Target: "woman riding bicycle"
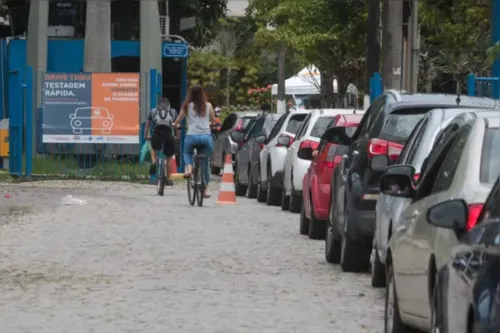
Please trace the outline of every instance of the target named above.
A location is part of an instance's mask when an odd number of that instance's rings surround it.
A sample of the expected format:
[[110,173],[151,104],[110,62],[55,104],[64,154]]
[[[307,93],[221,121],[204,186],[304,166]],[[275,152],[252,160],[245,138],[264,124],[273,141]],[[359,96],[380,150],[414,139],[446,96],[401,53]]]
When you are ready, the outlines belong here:
[[[207,157],[211,155],[213,150],[213,142],[210,124],[215,122],[214,111],[212,105],[208,102],[203,88],[199,85],[194,85],[190,90],[186,99],[174,124],[177,128],[185,116],[187,120],[187,130],[184,145],[184,160],[186,167],[184,177],[190,178],[193,168],[193,145],[204,145],[204,150],[197,152],[205,155]],[[208,158],[205,158],[204,175],[206,183],[208,185],[210,177],[210,170],[208,164]],[[207,186],[204,193],[205,199],[210,197]]]

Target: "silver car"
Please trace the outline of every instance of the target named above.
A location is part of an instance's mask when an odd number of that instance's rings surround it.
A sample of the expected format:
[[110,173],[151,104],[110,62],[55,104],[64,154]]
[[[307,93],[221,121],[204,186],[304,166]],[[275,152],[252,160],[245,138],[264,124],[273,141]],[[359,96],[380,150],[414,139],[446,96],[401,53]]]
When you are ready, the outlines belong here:
[[265,200],[268,205],[277,205],[281,204],[283,180],[283,172],[284,160],[287,152],[287,148],[291,145],[300,126],[310,111],[306,110],[301,110],[297,112],[288,112],[282,115],[269,135],[266,139],[266,143],[260,154],[260,176],[258,188],[258,200],[263,202]]
[[[429,155],[421,168],[421,177],[416,186],[412,178],[416,170],[410,165],[395,165],[388,167],[381,180],[381,192],[394,196],[410,199],[404,208],[397,223],[397,227],[389,242],[386,261],[386,286],[385,333],[401,333],[410,331],[409,327],[429,331],[431,310],[430,306],[438,271],[449,261],[451,250],[465,233],[475,226],[485,200],[500,172],[500,111],[484,111],[463,114],[456,117],[439,135]],[[462,199],[468,204],[468,221],[464,229],[458,224],[452,230],[428,223],[429,208],[451,199]],[[433,212],[433,221],[440,217],[438,213]]]
[[238,150],[238,144],[232,141],[230,134],[234,131],[238,131],[243,132],[248,129],[252,119],[253,119],[257,116],[258,112],[235,112],[226,117],[221,126],[218,137],[214,143],[214,148],[211,163],[211,169],[213,174],[219,174],[220,170],[224,168],[225,158],[226,154],[231,154],[233,163],[234,165],[235,155]]
[[[414,180],[418,181],[422,165],[431,150],[434,143],[439,132],[444,128],[458,115],[471,111],[473,109],[456,108],[458,109],[443,109],[439,108],[428,112],[422,120],[417,125],[410,136],[396,164],[406,165],[410,165],[415,169]],[[397,227],[397,222],[403,208],[411,199],[391,196],[381,193],[378,198],[376,206],[376,222],[371,260],[371,282],[373,287],[385,287],[385,264],[387,245],[390,237],[394,232]],[[477,111],[484,111],[484,109],[477,109]]]

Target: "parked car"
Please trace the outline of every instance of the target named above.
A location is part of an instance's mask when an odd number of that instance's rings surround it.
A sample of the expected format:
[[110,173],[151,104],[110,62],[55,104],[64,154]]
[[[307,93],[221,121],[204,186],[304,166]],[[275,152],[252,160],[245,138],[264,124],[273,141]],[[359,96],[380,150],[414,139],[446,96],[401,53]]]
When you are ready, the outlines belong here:
[[442,202],[430,208],[426,218],[430,224],[453,231],[460,239],[460,244],[454,247],[451,252],[451,257],[438,273],[431,303],[431,332],[454,333],[485,332],[500,332],[500,196],[500,185],[497,180],[489,196],[474,228],[467,232],[466,229],[469,217],[467,203],[460,199],[456,199]]
[[[266,143],[260,154],[260,178],[257,197],[258,201],[262,202],[266,201],[268,205],[277,205],[282,204],[283,170],[284,160],[287,152],[287,148],[292,144],[298,129],[310,111],[306,110],[301,110],[296,112],[288,112],[282,115],[269,135],[266,139]],[[288,200],[285,204],[288,205]]]
[[257,194],[257,188],[260,164],[260,153],[265,144],[265,139],[269,134],[281,115],[268,113],[261,113],[253,119],[249,129],[246,133],[238,132],[232,132],[231,137],[234,142],[241,144],[241,147],[236,154],[235,163],[235,189],[236,195],[241,196],[246,194],[250,198],[255,198]]
[[416,186],[413,179],[415,171],[411,165],[394,165],[389,167],[381,179],[380,189],[384,194],[412,199],[400,215],[398,226],[390,240],[386,260],[386,295],[385,326],[392,329],[392,333],[407,332],[407,327],[413,327],[428,331],[430,321],[430,306],[435,284],[437,273],[448,262],[451,250],[458,242],[457,234],[452,230],[432,225],[427,222],[427,215],[430,207],[453,198],[462,199],[467,203],[468,218],[465,228],[467,232],[475,226],[484,203],[500,171],[500,111],[487,111],[459,115],[442,131],[422,168],[419,182]]
[[347,153],[348,147],[329,143],[326,139],[329,129],[336,126],[342,126],[346,127],[348,134],[353,135],[362,117],[360,114],[343,114],[335,116],[329,128],[324,134],[320,142],[318,149],[314,151],[310,148],[299,150],[298,154],[303,156],[306,159],[311,159],[311,163],[303,179],[302,194],[303,209],[301,210],[300,223],[300,234],[307,234],[312,239],[324,239],[326,232],[326,222],[328,218],[328,214],[330,195],[330,184],[334,168],[341,162],[343,154]]
[[[375,226],[375,208],[380,190],[379,186],[383,171],[374,169],[371,164],[375,156],[388,156],[391,163],[397,160],[409,136],[417,124],[425,115],[429,111],[436,108],[457,108],[457,96],[437,94],[408,94],[389,90],[377,98],[366,112],[355,134],[351,137],[347,136],[341,127],[337,127],[338,133],[332,136],[339,138],[334,143],[345,145],[349,145],[349,151],[344,159],[340,173],[341,181],[335,181],[329,216],[332,227],[333,237],[332,249],[340,249],[340,264],[343,271],[359,272],[368,270]],[[495,107],[495,101],[491,99],[462,96],[459,107]]]
[[[447,126],[456,116],[466,112],[470,112],[470,109],[443,109],[439,108],[428,112],[415,128],[409,138],[396,164],[403,165],[411,165],[415,170],[414,179],[417,183],[422,165],[432,148],[439,132]],[[378,198],[376,205],[376,215],[375,232],[373,240],[373,247],[371,259],[371,282],[373,287],[385,287],[385,261],[388,241],[396,228],[398,227],[397,222],[402,210],[408,203],[411,199],[391,196],[381,193]],[[382,162],[381,168],[385,169],[389,161]]]
[[213,174],[219,174],[220,170],[224,168],[225,158],[226,154],[232,154],[232,160],[234,165],[236,152],[238,151],[238,144],[233,141],[230,136],[233,131],[239,132],[243,132],[249,128],[247,127],[251,124],[251,120],[257,116],[258,112],[235,112],[226,117],[221,126],[217,140],[214,143],[214,148],[211,161],[211,169]]
[[341,114],[353,114],[353,109],[314,109],[306,117],[297,132],[294,141],[287,150],[284,162],[283,185],[283,191],[282,200],[289,201],[288,207],[292,213],[300,213],[302,202],[302,181],[311,161],[298,157],[297,153],[299,149],[310,148],[314,150],[318,148],[320,139],[323,134],[336,115]]

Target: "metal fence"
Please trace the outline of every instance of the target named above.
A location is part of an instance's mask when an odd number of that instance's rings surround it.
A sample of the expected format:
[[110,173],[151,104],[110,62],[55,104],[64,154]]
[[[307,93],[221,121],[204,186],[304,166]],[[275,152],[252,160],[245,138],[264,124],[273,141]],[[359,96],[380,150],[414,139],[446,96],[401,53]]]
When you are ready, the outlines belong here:
[[141,163],[140,158],[141,147],[144,143],[144,128],[148,110],[141,110],[141,99],[150,98],[150,105],[156,105],[157,99],[161,93],[161,76],[154,70],[148,70],[146,82],[141,82],[139,73],[34,73],[29,67],[24,70],[11,71],[9,75],[9,122],[10,150],[9,171],[12,176],[42,178],[84,178],[108,180],[148,180],[148,163]]
[[473,74],[469,74],[467,78],[467,91],[469,96],[487,97],[496,99],[500,99],[500,79],[497,77],[477,77]]

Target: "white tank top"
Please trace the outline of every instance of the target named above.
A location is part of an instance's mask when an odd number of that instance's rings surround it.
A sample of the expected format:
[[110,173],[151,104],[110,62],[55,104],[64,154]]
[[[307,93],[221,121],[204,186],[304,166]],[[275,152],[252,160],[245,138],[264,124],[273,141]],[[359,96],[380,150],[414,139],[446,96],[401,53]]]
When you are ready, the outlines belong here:
[[210,118],[211,104],[206,102],[206,110],[205,115],[199,116],[195,110],[195,105],[191,102],[188,106],[187,115],[187,123],[188,127],[186,135],[202,135],[206,134],[211,135],[210,126]]

